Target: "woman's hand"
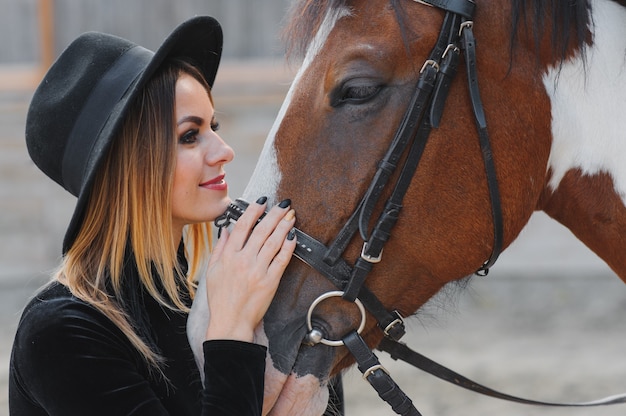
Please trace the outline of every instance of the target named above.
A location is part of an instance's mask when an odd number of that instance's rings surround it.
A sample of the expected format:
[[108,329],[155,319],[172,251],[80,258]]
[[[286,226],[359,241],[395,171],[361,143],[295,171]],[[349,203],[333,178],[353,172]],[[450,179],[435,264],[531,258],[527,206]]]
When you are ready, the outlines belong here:
[[231,339],[252,342],[254,330],[266,312],[275,294],[281,277],[292,256],[296,243],[292,230],[295,223],[295,211],[290,208],[291,200],[285,200],[271,209],[255,228],[256,221],[264,213],[266,198],[261,198],[255,203],[250,205],[234,225],[231,233],[224,229],[210,259],[206,279],[207,294],[210,316],[206,339]]

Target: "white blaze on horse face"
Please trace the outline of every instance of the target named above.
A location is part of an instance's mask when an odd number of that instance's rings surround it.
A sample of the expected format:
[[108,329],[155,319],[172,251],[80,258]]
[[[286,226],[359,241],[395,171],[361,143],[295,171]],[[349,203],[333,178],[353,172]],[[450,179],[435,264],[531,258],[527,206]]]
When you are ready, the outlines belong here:
[[245,189],[243,199],[253,201],[262,196],[268,197],[268,205],[270,206],[276,203],[276,194],[282,175],[277,162],[277,155],[275,145],[275,137],[289,108],[294,93],[298,88],[300,81],[310,65],[324,45],[330,33],[339,19],[350,14],[349,9],[345,8],[329,11],[307,50],[305,58],[295,77],[264,144],[252,176]]
[[570,170],[579,168],[584,174],[593,175],[602,172],[609,173],[614,181],[615,190],[626,206],[626,99],[626,9],[615,2],[604,0],[591,0],[593,44],[585,47],[586,60],[580,55],[564,63],[562,68],[551,68],[544,77],[544,84],[552,102],[552,126],[553,140],[549,163],[552,173],[549,185],[554,191],[566,173]]
[[[275,144],[276,135],[290,106],[292,98],[307,70],[322,48],[338,20],[351,13],[348,8],[334,10],[328,13],[308,48],[303,62],[295,77],[273,125],[267,137],[252,176],[245,189],[243,198],[251,202],[262,196],[268,196],[268,205],[276,204],[277,192],[281,180],[282,174],[278,166]],[[267,365],[265,377],[264,406],[263,415],[268,414],[272,416],[312,416],[321,414],[326,407],[328,399],[328,389],[324,384],[311,375],[297,377],[293,374],[285,374],[274,368],[270,352],[267,358]],[[267,345],[269,344],[262,323],[255,331],[255,341]]]

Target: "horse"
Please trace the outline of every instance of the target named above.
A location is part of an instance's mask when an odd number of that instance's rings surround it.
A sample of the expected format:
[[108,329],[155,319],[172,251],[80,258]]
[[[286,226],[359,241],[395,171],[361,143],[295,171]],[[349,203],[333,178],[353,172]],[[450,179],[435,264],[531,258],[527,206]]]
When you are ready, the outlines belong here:
[[[353,333],[368,348],[375,348],[446,285],[464,281],[475,273],[486,274],[501,252],[514,241],[535,211],[543,211],[562,224],[609,265],[622,280],[626,280],[626,167],[619,157],[626,154],[626,118],[622,116],[626,101],[626,2],[622,0],[576,0],[567,2],[532,0],[303,0],[293,4],[286,29],[290,54],[301,62],[242,198],[249,201],[265,194],[271,203],[290,197],[297,211],[298,249],[304,260],[311,251],[324,251],[314,266],[294,259],[287,269],[274,300],[256,334],[256,340],[268,346],[264,415],[320,415],[326,407],[329,381],[355,363]],[[202,296],[196,298],[189,322],[202,313]],[[333,282],[332,275],[338,264],[349,270]],[[362,310],[362,298],[369,298],[378,308]],[[402,152],[389,150],[400,141]],[[380,325],[380,308],[388,322]],[[409,165],[408,174],[396,167]]]

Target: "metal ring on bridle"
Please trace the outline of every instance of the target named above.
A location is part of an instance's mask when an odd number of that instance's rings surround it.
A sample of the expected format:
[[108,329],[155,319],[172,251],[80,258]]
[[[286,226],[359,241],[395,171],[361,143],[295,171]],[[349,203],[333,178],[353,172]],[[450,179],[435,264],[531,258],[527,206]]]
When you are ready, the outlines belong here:
[[[327,299],[333,297],[342,297],[344,293],[343,291],[331,291],[321,295],[316,299],[314,300],[309,308],[306,319],[307,321],[307,327],[309,332],[313,331],[312,319],[312,315],[313,311],[318,304]],[[363,331],[366,321],[366,312],[364,307],[361,301],[357,297],[354,302],[360,310],[361,316],[361,322],[356,332],[359,334]],[[318,341],[323,344],[334,347],[343,346],[344,344],[343,340],[330,340],[322,338]]]

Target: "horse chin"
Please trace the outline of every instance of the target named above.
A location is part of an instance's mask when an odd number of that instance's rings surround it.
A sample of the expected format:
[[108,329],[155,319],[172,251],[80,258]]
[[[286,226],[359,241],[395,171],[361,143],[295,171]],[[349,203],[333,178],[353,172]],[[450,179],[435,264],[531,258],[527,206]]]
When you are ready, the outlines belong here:
[[[266,372],[266,387],[263,414],[271,416],[318,416],[323,414],[327,406],[329,393],[328,388],[320,383],[318,379],[312,375],[298,376],[292,373],[287,377],[273,368]],[[280,373],[278,378],[284,378],[283,385],[273,386],[272,381],[276,372]]]
[[[297,355],[294,356],[291,372],[287,374],[276,368],[270,354],[268,354],[265,376],[263,415],[278,416],[318,416],[324,413],[328,402],[329,393],[326,384],[317,377],[311,374],[301,375],[296,374],[295,370],[297,366]],[[257,342],[268,346],[268,340],[261,324],[254,335]]]

